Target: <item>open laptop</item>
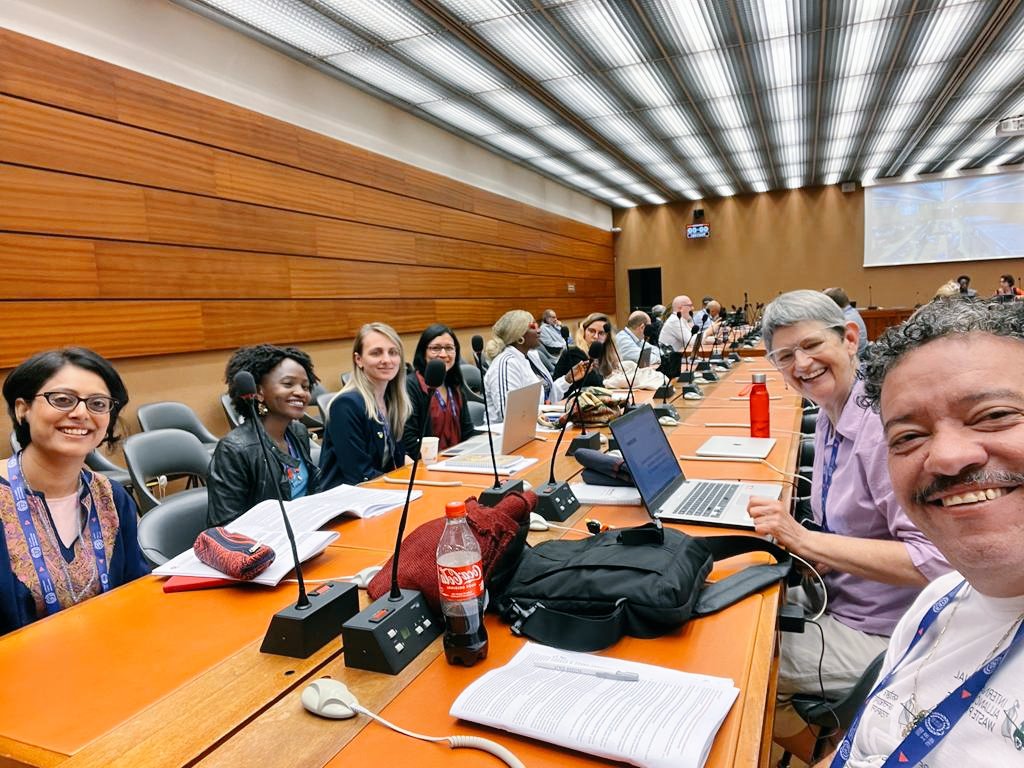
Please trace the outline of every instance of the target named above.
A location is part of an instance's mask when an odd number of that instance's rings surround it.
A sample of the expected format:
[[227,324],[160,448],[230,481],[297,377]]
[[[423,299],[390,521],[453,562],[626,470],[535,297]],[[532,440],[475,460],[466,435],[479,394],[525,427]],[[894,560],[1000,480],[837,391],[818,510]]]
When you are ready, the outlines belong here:
[[[535,437],[542,387],[539,381],[509,392],[505,409],[505,417],[500,436],[495,436],[495,451],[500,455],[509,456]],[[475,454],[490,454],[487,434],[475,436],[442,452],[442,456],[461,456]]]
[[755,495],[779,499],[783,489],[782,484],[716,480],[687,480],[651,406],[644,405],[611,422],[610,428],[639,491],[642,500],[651,517],[672,521],[753,529],[754,524],[745,511],[749,498]]

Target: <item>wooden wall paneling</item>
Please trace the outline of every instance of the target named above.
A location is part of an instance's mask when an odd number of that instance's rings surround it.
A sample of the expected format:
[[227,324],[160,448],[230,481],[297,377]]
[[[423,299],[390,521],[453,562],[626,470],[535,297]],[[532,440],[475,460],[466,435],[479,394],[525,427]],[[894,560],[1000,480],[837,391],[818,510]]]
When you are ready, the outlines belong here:
[[213,161],[214,151],[205,146],[125,126],[109,121],[7,97],[0,97],[0,161],[83,175],[205,194],[216,193]]
[[203,349],[202,320],[199,303],[190,301],[151,302],[131,301],[90,301],[12,301],[3,303],[5,322],[0,325],[0,368],[15,366],[34,352],[70,345],[87,346],[110,358],[165,354]]
[[109,299],[137,298],[148,299],[280,298],[291,296],[289,277],[289,257],[283,255],[135,243],[96,241],[94,245],[101,297]]
[[315,218],[313,222],[315,246],[313,253],[324,258],[350,259],[374,262],[380,262],[418,264],[418,241],[422,238],[413,233],[327,218]]
[[146,215],[143,189],[112,182],[0,164],[0,230],[20,232],[141,240],[147,239]]
[[0,273],[4,279],[3,297],[8,300],[27,299],[76,299],[97,298],[100,293],[93,242],[66,238],[0,233]]
[[113,118],[117,116],[118,108],[115,82],[117,69],[109,65],[103,66],[95,59],[0,28],[0,92],[16,95],[86,113]]

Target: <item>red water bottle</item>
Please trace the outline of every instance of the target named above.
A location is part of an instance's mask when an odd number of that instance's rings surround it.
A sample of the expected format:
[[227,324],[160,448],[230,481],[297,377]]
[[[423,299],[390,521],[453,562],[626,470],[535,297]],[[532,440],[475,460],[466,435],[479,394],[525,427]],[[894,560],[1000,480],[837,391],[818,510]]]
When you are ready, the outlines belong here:
[[750,437],[770,437],[769,395],[766,384],[766,375],[762,373],[753,373],[752,378],[752,384],[749,397],[750,423]]
[[446,524],[438,545],[436,556],[440,601],[445,624],[443,643],[448,663],[470,666],[487,657],[488,639],[483,619],[484,605],[484,588],[480,547],[468,524],[465,502],[458,501],[445,504]]

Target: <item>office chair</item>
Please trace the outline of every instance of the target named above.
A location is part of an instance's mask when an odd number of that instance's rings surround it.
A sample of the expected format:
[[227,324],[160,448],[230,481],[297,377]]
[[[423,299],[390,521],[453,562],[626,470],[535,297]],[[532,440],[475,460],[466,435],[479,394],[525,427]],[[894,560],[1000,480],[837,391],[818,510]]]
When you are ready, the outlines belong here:
[[193,433],[211,454],[219,439],[209,431],[191,408],[183,403],[170,401],[165,401],[143,405],[138,408],[137,414],[141,429],[145,432],[163,429],[177,429]]
[[485,424],[485,413],[486,409],[482,402],[474,401],[469,401],[467,405],[474,427],[483,428]]
[[341,389],[351,380],[352,374],[349,370],[341,373],[339,379],[340,379]]
[[244,417],[236,410],[229,394],[225,393],[220,396],[220,402],[230,427],[232,429],[244,423]]
[[316,396],[316,405],[320,412],[323,423],[325,426],[327,424],[329,417],[329,406],[334,397],[339,393],[335,392],[331,392],[325,391]]
[[[799,715],[810,725],[818,727],[818,731],[811,757],[811,764],[819,761],[828,746],[833,736],[846,730],[877,681],[885,656],[883,651],[868,666],[851,690],[838,698],[824,698],[820,695],[806,694],[795,695],[792,699],[792,704]],[[778,768],[790,768],[791,753],[785,752],[778,764]]]
[[208,500],[206,487],[173,495],[141,517],[138,524],[138,541],[143,554],[152,565],[159,566],[192,547],[198,535],[207,528],[207,512]]
[[188,476],[190,485],[204,485],[208,476],[211,457],[209,452],[194,434],[181,429],[159,429],[130,436],[124,443],[124,453],[139,503],[140,512],[145,513],[159,505],[162,499],[152,492],[152,486],[159,485],[161,477],[168,481]]
[[[93,450],[86,456],[85,463],[90,469],[103,475],[109,479],[122,485],[130,494],[133,490],[133,485],[131,477],[127,469],[118,465],[107,458],[97,450]],[[13,454],[21,450],[21,446],[13,430],[10,434],[10,443]]]
[[483,403],[483,382],[479,369],[474,365],[466,363],[461,363],[460,368],[463,379],[463,392],[468,402],[472,402]]

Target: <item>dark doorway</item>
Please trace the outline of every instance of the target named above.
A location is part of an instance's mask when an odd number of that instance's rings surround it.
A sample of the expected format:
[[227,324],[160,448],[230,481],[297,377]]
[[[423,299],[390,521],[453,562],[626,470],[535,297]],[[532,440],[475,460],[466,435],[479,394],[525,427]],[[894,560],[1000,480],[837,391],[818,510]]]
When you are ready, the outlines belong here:
[[629,290],[629,302],[631,311],[642,309],[647,312],[652,306],[663,303],[661,293],[661,268],[645,268],[628,270]]

